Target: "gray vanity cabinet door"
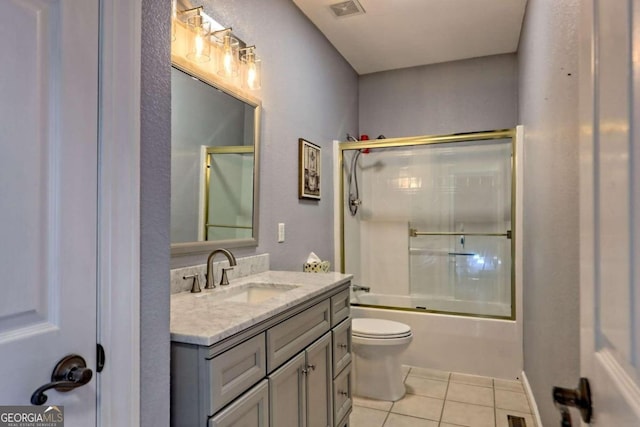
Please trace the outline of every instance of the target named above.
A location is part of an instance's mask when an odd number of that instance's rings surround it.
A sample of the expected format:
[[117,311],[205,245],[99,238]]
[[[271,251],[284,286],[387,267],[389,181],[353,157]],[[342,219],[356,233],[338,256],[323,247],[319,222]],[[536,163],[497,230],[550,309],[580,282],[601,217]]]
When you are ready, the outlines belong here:
[[351,349],[352,345],[351,334],[351,319],[348,318],[332,330],[333,336],[333,374],[338,375],[351,361]]
[[306,365],[305,353],[303,351],[291,360],[268,376],[269,382],[270,410],[270,426],[275,427],[306,427],[306,401],[305,378],[304,372]]
[[344,419],[346,415],[350,413],[352,405],[351,369],[351,363],[335,378],[333,387],[334,403],[334,422],[336,426]]
[[218,414],[208,420],[208,427],[269,427],[269,398],[268,381],[265,379],[243,395]]
[[313,344],[307,348],[306,352],[307,400],[307,427],[331,427],[332,423],[332,383],[333,379],[332,368],[332,357],[331,332],[329,332]]

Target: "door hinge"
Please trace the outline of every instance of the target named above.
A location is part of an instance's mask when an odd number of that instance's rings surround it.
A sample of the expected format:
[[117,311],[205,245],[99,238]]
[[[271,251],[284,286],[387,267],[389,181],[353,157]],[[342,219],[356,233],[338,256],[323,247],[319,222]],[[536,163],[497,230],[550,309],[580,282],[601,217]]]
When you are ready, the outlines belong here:
[[96,372],[100,373],[103,370],[105,363],[106,358],[105,353],[104,347],[99,343],[97,343],[97,363]]

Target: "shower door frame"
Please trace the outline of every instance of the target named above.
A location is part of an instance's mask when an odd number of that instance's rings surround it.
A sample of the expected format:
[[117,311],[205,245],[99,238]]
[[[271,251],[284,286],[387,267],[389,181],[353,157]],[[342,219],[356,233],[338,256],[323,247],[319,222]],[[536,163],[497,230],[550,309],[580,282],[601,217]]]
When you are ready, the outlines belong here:
[[345,240],[344,236],[345,210],[345,174],[343,169],[344,151],[349,150],[422,146],[436,144],[452,144],[476,141],[511,139],[511,228],[510,232],[511,248],[511,260],[510,264],[511,274],[511,312],[510,316],[501,316],[437,310],[429,309],[361,304],[356,305],[363,307],[426,313],[431,313],[504,320],[516,321],[516,266],[515,261],[517,236],[516,229],[516,203],[517,169],[518,164],[516,155],[517,143],[517,132],[516,128],[498,130],[440,135],[432,135],[383,139],[384,140],[350,141],[338,143],[338,169],[340,176],[340,271],[345,274]]

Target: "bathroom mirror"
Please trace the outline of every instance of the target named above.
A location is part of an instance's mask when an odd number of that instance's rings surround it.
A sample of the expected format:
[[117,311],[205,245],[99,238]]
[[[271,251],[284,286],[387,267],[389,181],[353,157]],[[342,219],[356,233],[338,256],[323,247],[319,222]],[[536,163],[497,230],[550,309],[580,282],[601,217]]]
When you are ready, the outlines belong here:
[[197,68],[190,68],[188,63],[178,64],[174,60],[171,78],[172,99],[171,172],[171,255],[204,253],[218,247],[232,247],[258,246],[258,218],[260,101],[250,96],[223,85],[217,84],[205,75],[199,74]]

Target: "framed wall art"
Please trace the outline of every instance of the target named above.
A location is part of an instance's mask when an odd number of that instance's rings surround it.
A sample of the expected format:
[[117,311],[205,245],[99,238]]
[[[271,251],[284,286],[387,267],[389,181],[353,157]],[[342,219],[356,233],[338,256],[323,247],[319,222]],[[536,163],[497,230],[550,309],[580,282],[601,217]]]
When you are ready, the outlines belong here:
[[301,138],[299,140],[299,199],[311,199],[320,200],[321,158],[321,147],[310,142]]

